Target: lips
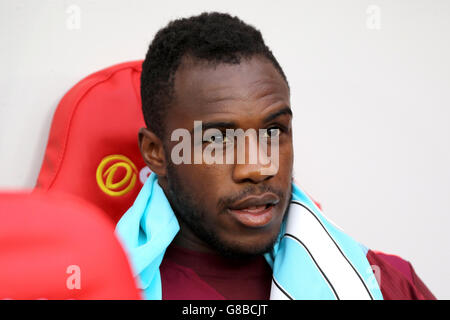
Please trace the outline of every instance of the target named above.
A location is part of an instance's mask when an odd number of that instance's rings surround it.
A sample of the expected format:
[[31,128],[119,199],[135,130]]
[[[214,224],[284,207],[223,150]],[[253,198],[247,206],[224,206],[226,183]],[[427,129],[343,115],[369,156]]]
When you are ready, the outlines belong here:
[[228,210],[230,213],[237,221],[245,226],[254,228],[263,227],[268,224],[273,219],[274,213],[274,207],[278,204],[280,200],[278,196],[272,193],[267,193],[257,196],[251,196],[247,197],[236,203],[230,206]]

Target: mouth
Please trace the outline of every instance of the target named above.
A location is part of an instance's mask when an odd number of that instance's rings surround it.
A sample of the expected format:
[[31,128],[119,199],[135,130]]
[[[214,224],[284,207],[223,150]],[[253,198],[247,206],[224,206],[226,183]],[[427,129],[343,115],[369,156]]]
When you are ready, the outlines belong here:
[[275,213],[275,207],[280,201],[279,197],[272,193],[267,193],[260,196],[251,196],[244,199],[233,205],[228,208],[228,211],[238,222],[247,227],[255,228],[259,228],[263,227],[267,225],[273,220]]

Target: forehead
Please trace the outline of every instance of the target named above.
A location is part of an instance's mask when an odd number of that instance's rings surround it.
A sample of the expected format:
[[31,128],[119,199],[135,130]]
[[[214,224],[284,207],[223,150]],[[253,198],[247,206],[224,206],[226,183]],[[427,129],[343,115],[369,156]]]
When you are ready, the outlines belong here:
[[187,127],[180,124],[187,121],[200,120],[216,116],[239,119],[244,122],[247,117],[254,117],[272,111],[278,107],[284,107],[289,106],[289,88],[281,75],[269,60],[263,57],[255,56],[248,59],[243,58],[239,64],[229,64],[223,63],[213,64],[191,59],[184,59],[176,73],[174,85],[174,98],[169,113],[169,119],[171,119],[181,127]]

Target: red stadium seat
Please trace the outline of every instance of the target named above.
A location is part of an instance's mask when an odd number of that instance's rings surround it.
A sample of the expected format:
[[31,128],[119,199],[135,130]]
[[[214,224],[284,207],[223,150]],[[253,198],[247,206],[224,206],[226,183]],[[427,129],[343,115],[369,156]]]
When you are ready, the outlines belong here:
[[114,234],[114,224],[100,209],[85,201],[65,194],[34,192],[21,192],[0,193],[0,299],[140,299],[140,293],[136,287],[126,255]]
[[145,126],[141,110],[140,93],[140,77],[142,60],[115,65],[92,74],[77,83],[61,100],[54,115],[43,163],[38,178],[36,188],[45,191],[62,191],[78,196],[95,204],[102,209],[116,222],[131,205],[139,192],[149,172],[141,156],[138,146],[138,129]]

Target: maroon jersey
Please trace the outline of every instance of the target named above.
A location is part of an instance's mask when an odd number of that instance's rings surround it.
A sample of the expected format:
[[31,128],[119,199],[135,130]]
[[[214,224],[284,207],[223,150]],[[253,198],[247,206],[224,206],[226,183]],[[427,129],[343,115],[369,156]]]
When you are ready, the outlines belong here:
[[[160,268],[162,285],[162,300],[182,300],[186,299],[199,300],[269,300],[272,275],[272,270],[263,256],[259,256],[242,260],[228,259],[215,254],[197,252],[171,245],[167,250]],[[366,256],[369,262],[378,273],[377,278],[384,299],[436,299],[416,274],[410,263],[399,257],[369,250]]]

